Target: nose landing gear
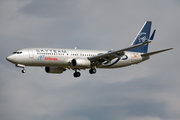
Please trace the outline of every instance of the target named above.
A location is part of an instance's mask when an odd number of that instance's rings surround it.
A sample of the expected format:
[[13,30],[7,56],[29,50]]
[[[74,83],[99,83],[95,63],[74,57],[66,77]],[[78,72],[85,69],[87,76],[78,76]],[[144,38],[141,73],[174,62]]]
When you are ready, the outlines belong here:
[[26,73],[26,71],[23,67],[22,73]]
[[21,64],[17,64],[14,66],[21,68],[23,68],[22,73],[25,73],[26,72],[25,67],[26,66]]

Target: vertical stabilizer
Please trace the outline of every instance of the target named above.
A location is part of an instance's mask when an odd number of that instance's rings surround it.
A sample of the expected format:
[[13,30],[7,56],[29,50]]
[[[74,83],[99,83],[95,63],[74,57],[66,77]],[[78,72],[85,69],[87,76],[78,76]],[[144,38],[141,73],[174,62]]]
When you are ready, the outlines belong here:
[[[131,45],[132,46],[139,44],[140,44],[149,40],[150,33],[151,29],[151,26],[152,22],[150,21],[149,21],[145,22],[145,23],[139,32]],[[143,53],[147,53],[148,49],[148,44],[145,44],[145,45],[135,48],[134,48],[128,51],[138,52]],[[153,36],[154,38],[154,35]]]

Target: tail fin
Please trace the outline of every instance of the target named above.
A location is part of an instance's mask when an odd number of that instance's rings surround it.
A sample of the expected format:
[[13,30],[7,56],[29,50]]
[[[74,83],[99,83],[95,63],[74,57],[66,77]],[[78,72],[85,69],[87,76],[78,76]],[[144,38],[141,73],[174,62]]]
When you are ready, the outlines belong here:
[[[152,22],[150,21],[149,21],[145,22],[145,23],[139,32],[131,45],[132,46],[139,44],[140,44],[149,40],[150,33],[151,29],[151,26]],[[143,53],[147,53],[148,49],[148,44],[145,44],[145,45],[135,48],[134,48],[128,51],[138,52]],[[155,32],[156,31],[154,31],[151,37],[151,39],[153,39]]]

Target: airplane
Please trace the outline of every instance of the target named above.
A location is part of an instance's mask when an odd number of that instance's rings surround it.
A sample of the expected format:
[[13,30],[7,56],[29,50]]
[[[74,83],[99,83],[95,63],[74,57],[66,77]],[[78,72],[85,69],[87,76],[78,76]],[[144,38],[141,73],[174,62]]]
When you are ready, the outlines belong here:
[[60,74],[67,70],[67,69],[75,71],[73,75],[75,78],[80,77],[81,73],[78,71],[88,69],[90,74],[95,74],[97,70],[95,69],[98,68],[102,68],[107,69],[114,68],[118,68],[140,63],[149,59],[151,55],[166,51],[173,49],[174,48],[170,48],[148,53],[148,47],[149,43],[153,40],[156,30],[155,29],[150,37],[150,34],[152,21],[146,21],[141,29],[130,46],[126,48],[118,50],[94,50],[72,49],[50,48],[27,48],[19,50],[15,52],[6,58],[9,62],[13,63],[17,67],[23,68],[22,73],[26,73],[25,66],[36,66],[45,67],[45,72],[48,73],[56,73]]

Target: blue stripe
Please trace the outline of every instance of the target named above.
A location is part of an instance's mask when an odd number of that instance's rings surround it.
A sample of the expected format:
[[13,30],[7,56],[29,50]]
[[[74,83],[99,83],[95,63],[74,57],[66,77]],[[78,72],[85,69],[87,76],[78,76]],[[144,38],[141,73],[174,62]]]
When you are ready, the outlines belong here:
[[[109,67],[115,65],[120,59],[119,57],[115,62],[110,65],[104,67]],[[106,64],[107,64],[107,63],[106,62]]]

